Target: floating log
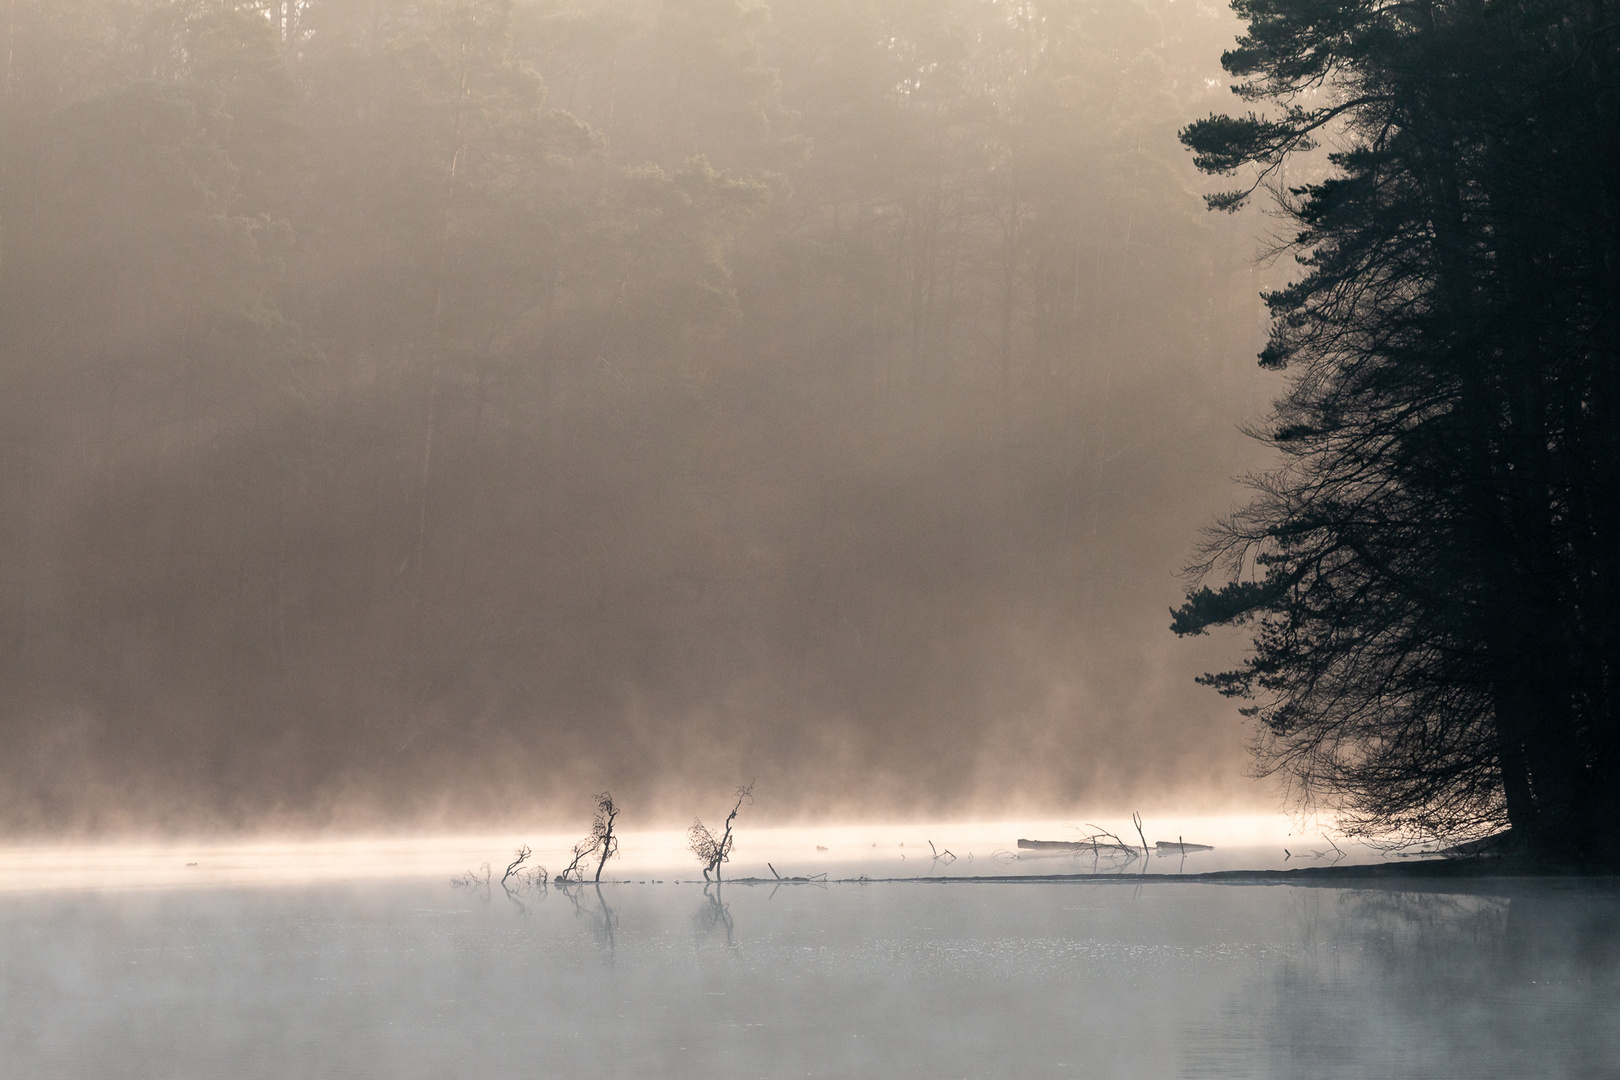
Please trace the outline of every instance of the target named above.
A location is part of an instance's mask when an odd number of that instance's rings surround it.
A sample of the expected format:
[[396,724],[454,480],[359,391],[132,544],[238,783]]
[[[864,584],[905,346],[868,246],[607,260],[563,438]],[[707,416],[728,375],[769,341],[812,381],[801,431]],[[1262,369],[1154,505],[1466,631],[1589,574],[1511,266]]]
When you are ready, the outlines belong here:
[[1182,853],[1213,850],[1213,846],[1193,843],[1158,841],[1155,846],[1158,852],[1162,853],[1171,852],[1178,852]]
[[1140,849],[1125,844],[1102,841],[1054,841],[1021,839],[1016,840],[1016,845],[1019,849],[1073,852],[1112,852],[1134,854],[1140,854]]

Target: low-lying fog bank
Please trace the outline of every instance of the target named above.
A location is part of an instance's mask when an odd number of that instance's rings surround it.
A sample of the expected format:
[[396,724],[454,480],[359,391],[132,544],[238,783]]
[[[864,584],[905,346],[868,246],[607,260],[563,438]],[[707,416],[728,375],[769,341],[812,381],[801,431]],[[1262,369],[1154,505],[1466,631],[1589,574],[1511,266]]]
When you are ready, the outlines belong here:
[[420,880],[312,884],[300,887],[85,891],[0,895],[0,1071],[26,1077],[434,1078],[481,1071],[503,1076],[686,1077],[1101,1078],[1277,1077],[1513,1080],[1607,1075],[1620,1054],[1620,915],[1613,890],[1535,882],[1510,898],[1342,889],[1232,888],[1193,884],[778,888],[606,885],[510,897]]
[[[792,876],[868,877],[1103,872],[1200,872],[1368,862],[1387,857],[1378,849],[1331,836],[1328,826],[1275,815],[1237,815],[1216,817],[1146,818],[1140,835],[1130,820],[877,823],[752,828],[741,819],[731,859],[721,870],[725,878]],[[161,888],[231,885],[287,885],[329,881],[481,875],[486,862],[496,882],[521,845],[533,850],[526,867],[544,866],[551,876],[562,870],[589,823],[583,821],[576,832],[543,831],[473,834],[338,836],[302,838],[20,845],[0,848],[0,892],[58,889]],[[697,879],[702,873],[684,830],[625,830],[618,853],[604,868],[604,880]],[[1149,857],[1107,850],[1019,850],[1017,840],[1077,841],[1105,830],[1135,849],[1147,841]],[[1212,846],[1208,852],[1169,847],[1181,843]]]

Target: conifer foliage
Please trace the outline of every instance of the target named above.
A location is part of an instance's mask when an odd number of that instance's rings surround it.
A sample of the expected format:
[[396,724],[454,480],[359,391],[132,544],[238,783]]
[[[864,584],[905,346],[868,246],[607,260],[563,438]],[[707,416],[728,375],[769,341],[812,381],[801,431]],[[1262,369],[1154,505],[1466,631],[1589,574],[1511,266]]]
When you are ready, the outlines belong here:
[[1226,585],[1196,590],[1173,618],[1179,635],[1227,624],[1253,627],[1253,649],[1240,669],[1203,677],[1221,693],[1253,701],[1260,769],[1289,777],[1300,797],[1335,803],[1359,832],[1467,837],[1510,825],[1518,844],[1547,859],[1611,865],[1620,857],[1620,263],[1620,31],[1602,0],[1236,0],[1248,31],[1222,61],[1257,112],[1198,120],[1181,133],[1202,170],[1241,177],[1241,187],[1209,197],[1212,208],[1233,209],[1266,186],[1295,230],[1287,242],[1303,269],[1295,282],[1266,296],[1274,324],[1260,364],[1289,372],[1288,388],[1260,435],[1283,455],[1282,467],[1253,479],[1254,501],[1213,528],[1196,572],[1227,574]]

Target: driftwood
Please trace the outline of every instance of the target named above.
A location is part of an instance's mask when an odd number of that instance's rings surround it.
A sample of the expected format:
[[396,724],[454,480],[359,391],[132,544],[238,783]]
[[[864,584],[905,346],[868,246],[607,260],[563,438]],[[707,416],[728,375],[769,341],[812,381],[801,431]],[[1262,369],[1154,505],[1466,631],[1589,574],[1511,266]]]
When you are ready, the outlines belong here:
[[1095,853],[1110,853],[1136,855],[1141,854],[1141,850],[1122,842],[1104,840],[1056,841],[1020,839],[1015,843],[1019,849]]
[[1187,843],[1179,839],[1175,842],[1159,841],[1152,845],[1146,840],[1143,821],[1139,813],[1132,812],[1132,822],[1141,841],[1140,847],[1128,843],[1115,834],[1088,823],[1087,828],[1094,830],[1092,834],[1071,841],[1017,839],[1017,848],[1027,850],[1040,850],[1056,852],[1122,855],[1132,859],[1145,856],[1154,849],[1161,855],[1213,850],[1213,846]]

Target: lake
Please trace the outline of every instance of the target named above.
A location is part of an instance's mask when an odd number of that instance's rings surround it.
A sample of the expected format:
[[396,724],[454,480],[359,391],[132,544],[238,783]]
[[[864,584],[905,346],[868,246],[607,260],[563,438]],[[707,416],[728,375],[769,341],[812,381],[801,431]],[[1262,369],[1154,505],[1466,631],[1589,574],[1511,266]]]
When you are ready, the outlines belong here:
[[696,1077],[1616,1077],[1620,1060],[1620,892],[1605,884],[1500,880],[1468,883],[1469,892],[1159,882],[869,883],[705,888],[643,866],[649,876],[597,886],[504,891],[497,883],[460,887],[420,874],[110,887],[11,888],[0,893],[0,1075],[23,1077],[447,1077],[487,1072],[503,1076]]

